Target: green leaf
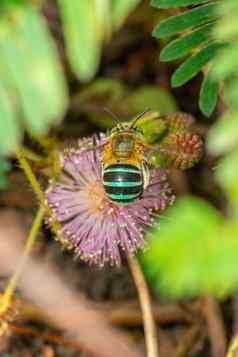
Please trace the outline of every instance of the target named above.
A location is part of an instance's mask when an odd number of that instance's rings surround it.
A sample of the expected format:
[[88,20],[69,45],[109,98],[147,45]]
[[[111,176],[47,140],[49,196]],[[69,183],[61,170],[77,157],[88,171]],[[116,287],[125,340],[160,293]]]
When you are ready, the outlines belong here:
[[116,27],[117,28],[121,26],[121,25],[132,10],[134,10],[137,5],[139,4],[140,0],[111,0],[111,10],[112,22],[115,28]]
[[[83,81],[88,81],[93,78],[98,69],[99,65],[101,48],[101,42],[103,31],[101,22],[99,18],[99,14],[96,2],[91,0],[87,1],[63,0],[59,0],[60,11],[62,19],[67,51],[70,63],[75,74]],[[104,22],[107,22],[106,18]]]
[[199,101],[199,106],[201,110],[206,116],[210,116],[210,115],[213,111],[214,110],[217,103],[219,91],[219,82],[214,80],[215,79],[211,76],[211,72],[210,72],[204,76],[203,82],[201,87]]
[[[44,134],[48,129],[50,124],[59,122],[61,119],[67,107],[67,101],[66,88],[63,75],[59,64],[55,46],[44,21],[34,8],[28,4],[24,6],[9,6],[8,11],[8,16],[2,17],[0,23],[1,28],[0,41],[1,61],[5,66],[5,75],[17,95],[23,114],[23,119],[28,129],[36,134]],[[14,101],[11,102],[12,110],[9,102],[8,110],[14,111]],[[15,120],[13,113],[8,112],[8,116]],[[15,130],[17,130],[17,124],[15,124]],[[4,135],[8,135],[7,130]],[[8,96],[12,95],[9,91]],[[13,130],[13,124],[10,129]],[[17,136],[17,131],[14,132]]]
[[[238,151],[236,148],[236,150],[232,152],[223,159],[219,164],[216,171],[216,179],[221,186],[222,187],[223,187],[227,194],[229,198],[230,203],[234,205],[235,208],[236,206],[236,211],[238,211],[238,187],[237,183],[238,171]],[[233,215],[234,215],[233,209],[232,211]]]
[[219,266],[221,263],[221,253],[218,238],[222,228],[223,220],[222,216],[216,210],[203,200],[192,197],[181,199],[171,208],[167,212],[167,216],[153,230],[149,239],[149,248],[142,256],[143,265],[146,274],[160,292],[173,297],[190,296],[201,294],[213,293],[219,296],[223,293],[222,285],[223,283],[225,265]]
[[21,138],[21,132],[20,123],[16,114],[14,110],[10,96],[10,89],[4,80],[3,76],[1,76],[0,87],[0,156],[11,154],[14,152]]
[[[140,112],[144,111],[147,106],[153,111],[159,112],[162,114],[174,113],[178,109],[174,97],[166,90],[157,86],[149,85],[142,86],[136,89],[130,90],[122,81],[105,78],[99,78],[83,89],[81,89],[78,95],[74,98],[73,105],[77,114],[80,110],[89,114],[88,119],[101,128],[110,128],[115,125],[115,120],[110,118],[103,110],[104,107],[109,108],[116,113],[126,113],[127,116],[133,116]],[[94,109],[98,106],[98,111]],[[127,118],[122,118],[120,119],[124,120]]]
[[90,0],[86,1],[64,0],[59,0],[60,11],[63,25],[63,29],[68,57],[73,70],[80,80],[86,82],[92,79],[97,72],[99,67],[101,54],[101,49],[104,39],[108,39],[110,36],[113,28],[118,28],[123,22],[132,10],[139,4],[140,0]]
[[157,38],[161,38],[174,35],[175,34],[194,27],[204,24],[217,18],[217,13],[216,11],[217,7],[217,3],[212,3],[207,5],[201,6],[191,10],[178,15],[173,16],[163,21],[155,28],[153,32],[153,36]]
[[163,114],[169,114],[177,111],[178,109],[176,102],[173,96],[169,92],[162,88],[147,85],[137,89],[133,91],[133,93],[123,100],[126,102],[122,105],[127,105],[132,108],[133,108],[135,112],[142,112],[147,107],[149,107],[151,111],[157,111]]
[[[217,25],[214,29],[214,36],[217,40],[224,41],[229,41],[231,38],[235,40],[238,32],[238,30],[237,14],[235,11],[234,14],[231,10],[228,17],[222,17]],[[225,15],[222,12],[221,16]]]
[[237,43],[233,43],[233,44],[226,47],[221,51],[217,57],[215,63],[214,61],[213,74],[214,78],[219,79],[223,79],[229,76],[237,73],[237,68],[238,68],[237,64],[238,60],[238,45]]
[[151,6],[163,9],[173,8],[180,7],[188,6],[192,5],[196,5],[206,3],[212,0],[152,0],[151,2]]
[[182,85],[191,79],[212,59],[213,59],[217,52],[221,47],[221,44],[213,43],[202,49],[197,53],[196,53],[182,64],[174,73],[172,76],[171,82],[173,87],[178,87]]
[[208,136],[207,145],[208,149],[212,154],[217,155],[227,152],[233,149],[237,145],[238,139],[238,113],[228,113],[221,119],[216,123],[216,125],[211,128]]
[[197,47],[203,43],[208,41],[209,40],[209,36],[213,27],[213,24],[208,24],[198,29],[189,33],[180,38],[173,41],[168,44],[161,52],[160,56],[160,60],[165,62],[180,58],[184,56],[190,52],[193,49]]
[[229,79],[225,80],[224,83],[224,100],[228,107],[232,108],[232,111],[237,112],[238,108],[237,94],[238,92],[238,72],[236,73],[234,73],[234,75],[229,77]]
[[227,1],[219,1],[218,12],[225,20],[226,17],[226,19],[230,18],[230,16],[236,13],[237,13],[238,9],[238,2],[235,0],[229,0]]

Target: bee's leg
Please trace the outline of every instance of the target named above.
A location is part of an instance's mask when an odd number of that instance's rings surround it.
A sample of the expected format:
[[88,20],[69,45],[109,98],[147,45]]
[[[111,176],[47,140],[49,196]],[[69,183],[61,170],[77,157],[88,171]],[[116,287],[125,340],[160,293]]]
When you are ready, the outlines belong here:
[[172,152],[172,153],[176,151],[177,150],[177,146],[174,144],[162,144],[158,145],[154,145],[150,146],[146,145],[146,149],[147,155],[154,154],[152,153],[158,152],[165,153]]
[[150,171],[149,166],[147,162],[148,161],[144,161],[142,164],[142,169],[144,181],[144,190],[148,187],[150,180]]
[[93,150],[94,163],[95,162],[97,161],[96,154],[96,149],[102,148],[107,142],[108,141],[107,138],[101,139],[101,142],[98,144],[96,143],[97,137],[96,135],[93,135],[92,140],[92,147],[89,149]]
[[107,138],[103,139],[99,144],[96,144],[96,139],[94,136],[93,138],[89,140],[86,144],[86,150],[95,150],[103,147],[107,142],[108,141]]
[[161,144],[159,145],[146,145],[146,150],[148,153],[157,151],[161,150],[163,146]]

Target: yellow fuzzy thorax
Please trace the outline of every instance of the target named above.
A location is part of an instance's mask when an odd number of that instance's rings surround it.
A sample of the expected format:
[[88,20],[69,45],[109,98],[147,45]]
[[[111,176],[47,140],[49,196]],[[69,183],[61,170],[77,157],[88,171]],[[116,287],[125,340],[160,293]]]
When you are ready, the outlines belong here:
[[120,157],[114,154],[112,145],[112,141],[113,140],[109,139],[108,143],[106,143],[104,147],[103,158],[103,164],[107,166],[117,163],[121,163],[134,165],[139,167],[144,159],[144,145],[142,141],[136,139],[135,141],[135,145],[131,155],[128,158]]

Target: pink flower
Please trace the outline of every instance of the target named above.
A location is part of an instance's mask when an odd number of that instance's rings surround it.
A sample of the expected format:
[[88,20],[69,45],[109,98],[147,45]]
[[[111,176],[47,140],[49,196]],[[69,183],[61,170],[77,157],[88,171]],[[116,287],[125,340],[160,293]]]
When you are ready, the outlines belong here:
[[[58,239],[69,246],[74,249],[78,256],[87,261],[103,266],[105,262],[110,261],[112,265],[120,265],[120,249],[130,254],[134,254],[139,249],[145,247],[145,242],[143,238],[145,227],[153,224],[153,211],[163,210],[168,205],[172,203],[173,199],[167,180],[165,170],[157,169],[151,169],[151,174],[150,183],[140,199],[126,206],[117,206],[109,200],[103,188],[101,170],[101,162],[102,148],[87,149],[87,146],[81,142],[76,149],[72,148],[65,151],[62,156],[62,169],[59,177],[51,182],[46,194],[46,201],[50,209],[51,214],[48,222],[57,226]],[[97,144],[102,144],[104,139],[97,140]]]

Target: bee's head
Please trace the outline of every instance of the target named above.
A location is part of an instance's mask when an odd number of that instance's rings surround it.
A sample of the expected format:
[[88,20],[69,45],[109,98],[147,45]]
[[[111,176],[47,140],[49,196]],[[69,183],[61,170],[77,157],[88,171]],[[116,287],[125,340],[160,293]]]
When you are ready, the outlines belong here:
[[139,115],[133,120],[129,122],[120,122],[112,129],[110,133],[112,148],[114,155],[120,159],[122,158],[126,159],[132,156],[135,146],[137,142],[143,142],[143,133],[139,127],[136,124],[139,118],[140,118],[148,111],[146,111]]
[[138,120],[144,116],[149,110],[150,109],[146,109],[146,110],[135,117],[132,121],[128,122],[121,122],[116,125],[111,131],[111,134],[128,133],[128,134],[139,135],[139,136],[143,134],[142,130],[136,125]]
[[118,123],[111,131],[111,133],[134,133],[132,134],[142,133],[141,129],[139,127],[135,126],[132,127],[131,122],[120,122],[122,123]]

